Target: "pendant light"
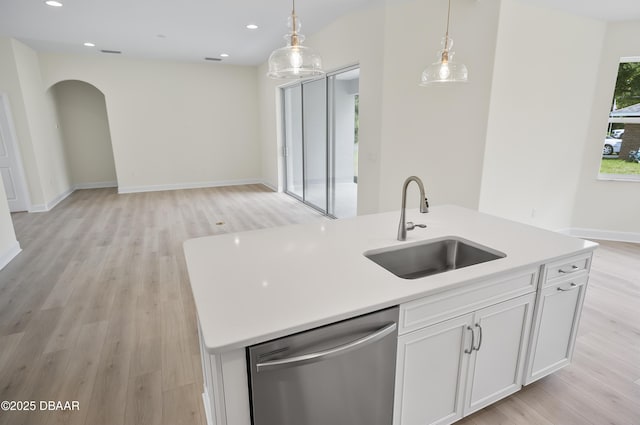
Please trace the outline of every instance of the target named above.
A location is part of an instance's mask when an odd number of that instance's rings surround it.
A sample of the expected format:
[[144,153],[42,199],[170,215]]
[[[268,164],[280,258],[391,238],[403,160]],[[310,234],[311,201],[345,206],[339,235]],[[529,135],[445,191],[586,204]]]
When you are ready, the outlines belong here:
[[468,82],[468,72],[467,67],[463,64],[453,62],[454,51],[452,51],[453,41],[449,36],[449,27],[451,11],[451,0],[448,0],[448,8],[446,30],[445,36],[442,41],[442,48],[438,53],[439,61],[430,65],[423,71],[419,85],[424,86],[440,83],[445,83]]
[[301,44],[304,40],[305,36],[299,33],[301,24],[295,13],[295,0],[292,0],[292,13],[288,20],[288,25],[290,32],[283,37],[287,42],[287,46],[274,50],[271,54],[268,61],[269,69],[267,76],[275,79],[298,78],[305,78],[325,74],[322,69],[321,58],[312,49]]

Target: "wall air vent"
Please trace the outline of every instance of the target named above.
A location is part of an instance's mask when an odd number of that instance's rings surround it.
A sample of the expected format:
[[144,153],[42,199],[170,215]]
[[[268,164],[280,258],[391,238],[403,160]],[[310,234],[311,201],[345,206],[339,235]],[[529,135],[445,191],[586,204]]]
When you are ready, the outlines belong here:
[[114,54],[121,54],[122,52],[123,51],[110,50],[106,50],[102,49],[104,50],[99,50],[103,53]]
[[223,60],[220,58],[208,57],[203,58],[208,61],[210,61],[219,62]]

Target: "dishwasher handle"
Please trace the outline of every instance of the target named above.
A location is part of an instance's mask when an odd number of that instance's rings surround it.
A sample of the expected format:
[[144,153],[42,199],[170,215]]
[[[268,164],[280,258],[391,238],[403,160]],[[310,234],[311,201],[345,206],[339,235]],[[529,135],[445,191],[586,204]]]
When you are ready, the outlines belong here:
[[378,341],[382,339],[396,330],[397,324],[394,322],[383,327],[361,338],[337,347],[321,351],[288,358],[269,361],[255,364],[257,372],[280,369],[318,362],[326,359],[350,352],[368,344]]

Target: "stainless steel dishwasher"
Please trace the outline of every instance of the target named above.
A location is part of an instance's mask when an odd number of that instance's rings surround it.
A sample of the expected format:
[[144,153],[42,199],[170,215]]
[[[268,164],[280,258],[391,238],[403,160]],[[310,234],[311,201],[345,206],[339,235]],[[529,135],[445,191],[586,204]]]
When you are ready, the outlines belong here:
[[398,308],[395,307],[257,345],[248,348],[250,375],[252,421],[254,425],[392,425],[397,335]]

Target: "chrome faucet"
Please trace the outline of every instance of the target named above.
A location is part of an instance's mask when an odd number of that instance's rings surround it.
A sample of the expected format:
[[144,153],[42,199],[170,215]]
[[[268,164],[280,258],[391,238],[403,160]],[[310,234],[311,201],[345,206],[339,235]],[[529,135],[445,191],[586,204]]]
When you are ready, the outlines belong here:
[[412,181],[416,182],[419,188],[420,194],[420,213],[428,213],[428,207],[429,207],[425,192],[424,186],[420,178],[414,176],[410,176],[405,180],[402,191],[402,199],[401,212],[397,238],[400,242],[406,240],[407,231],[413,230],[417,227],[426,228],[426,224],[415,224],[412,222],[405,223],[405,216],[406,204],[407,188]]

